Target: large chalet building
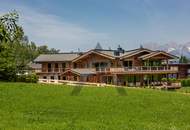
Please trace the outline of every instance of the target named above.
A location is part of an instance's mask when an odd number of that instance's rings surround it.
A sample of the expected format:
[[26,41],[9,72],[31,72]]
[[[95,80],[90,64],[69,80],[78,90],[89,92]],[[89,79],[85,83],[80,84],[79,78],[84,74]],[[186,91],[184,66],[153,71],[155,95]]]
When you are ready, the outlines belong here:
[[162,77],[163,78],[173,77],[178,78],[178,66],[169,66],[168,61],[171,59],[176,59],[177,57],[163,51],[155,51],[151,50],[141,47],[137,49],[127,51],[123,49],[119,46],[116,50],[107,50],[99,48],[93,49],[86,52],[75,52],[67,53],[53,54],[41,55],[35,59],[35,63],[41,64],[41,69],[35,70],[40,79],[49,80],[76,81],[81,82],[102,83],[118,85],[134,86],[153,85],[160,85]]

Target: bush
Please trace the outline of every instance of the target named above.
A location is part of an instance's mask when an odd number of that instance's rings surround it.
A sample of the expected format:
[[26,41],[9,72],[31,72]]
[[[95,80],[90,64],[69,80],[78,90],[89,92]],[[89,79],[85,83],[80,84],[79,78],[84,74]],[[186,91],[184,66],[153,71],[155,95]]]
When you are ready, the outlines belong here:
[[162,82],[167,82],[167,78],[162,78],[162,80],[161,78]]
[[181,81],[181,86],[184,87],[189,87],[190,85],[190,79],[184,79],[182,80]]
[[33,83],[37,83],[38,81],[38,76],[35,74],[29,74],[25,75],[17,75],[16,80],[16,82],[20,82]]
[[176,78],[170,78],[167,80],[171,83],[175,83],[177,81]]
[[181,80],[181,86],[184,87],[186,86],[186,81],[185,80]]
[[186,79],[186,87],[189,86],[190,86],[190,79]]

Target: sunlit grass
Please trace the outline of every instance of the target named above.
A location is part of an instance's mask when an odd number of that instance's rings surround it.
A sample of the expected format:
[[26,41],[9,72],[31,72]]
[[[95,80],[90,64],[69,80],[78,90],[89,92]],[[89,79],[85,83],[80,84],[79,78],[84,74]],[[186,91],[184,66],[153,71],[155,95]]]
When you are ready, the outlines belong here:
[[189,120],[190,122],[190,96],[174,92],[161,91],[157,90],[145,89],[116,88],[84,87],[74,87],[62,85],[25,84],[24,83],[0,83],[0,130],[58,130],[62,129],[69,130],[135,130],[186,130],[190,129]]

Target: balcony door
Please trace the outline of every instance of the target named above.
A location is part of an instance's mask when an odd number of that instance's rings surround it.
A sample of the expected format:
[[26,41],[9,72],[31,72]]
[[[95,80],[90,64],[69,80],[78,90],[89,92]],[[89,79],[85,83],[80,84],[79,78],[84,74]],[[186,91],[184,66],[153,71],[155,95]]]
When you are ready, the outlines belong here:
[[126,67],[131,68],[133,64],[132,61],[128,60],[130,61],[123,61],[123,66]]
[[106,62],[96,62],[95,64],[94,62],[94,67],[95,67],[97,71],[101,71],[106,70],[104,69],[108,67],[108,63]]
[[66,69],[66,63],[62,63],[62,71],[64,72]]
[[146,61],[144,61],[144,66],[161,66],[162,65],[161,60],[149,60],[151,61],[148,60]]
[[50,63],[48,63],[48,72],[51,72],[52,70],[52,64]]
[[53,71],[58,72],[59,71],[58,64],[58,63],[53,64],[55,65],[54,68],[55,70]]

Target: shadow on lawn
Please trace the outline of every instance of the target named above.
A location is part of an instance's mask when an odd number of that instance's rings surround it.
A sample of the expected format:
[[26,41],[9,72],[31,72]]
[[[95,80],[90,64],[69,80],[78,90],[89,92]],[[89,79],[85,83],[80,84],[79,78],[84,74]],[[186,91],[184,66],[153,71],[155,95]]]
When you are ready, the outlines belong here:
[[81,90],[83,87],[84,86],[77,86],[73,87],[73,89],[71,93],[71,96],[78,96],[80,94]]
[[116,87],[116,89],[119,95],[122,96],[126,96],[127,94],[126,89],[122,87]]
[[[71,96],[78,96],[80,93],[83,87],[84,86],[76,86],[74,87],[73,88],[73,89],[71,93]],[[126,89],[122,87],[115,87],[117,91],[120,96],[126,96],[127,94]]]

